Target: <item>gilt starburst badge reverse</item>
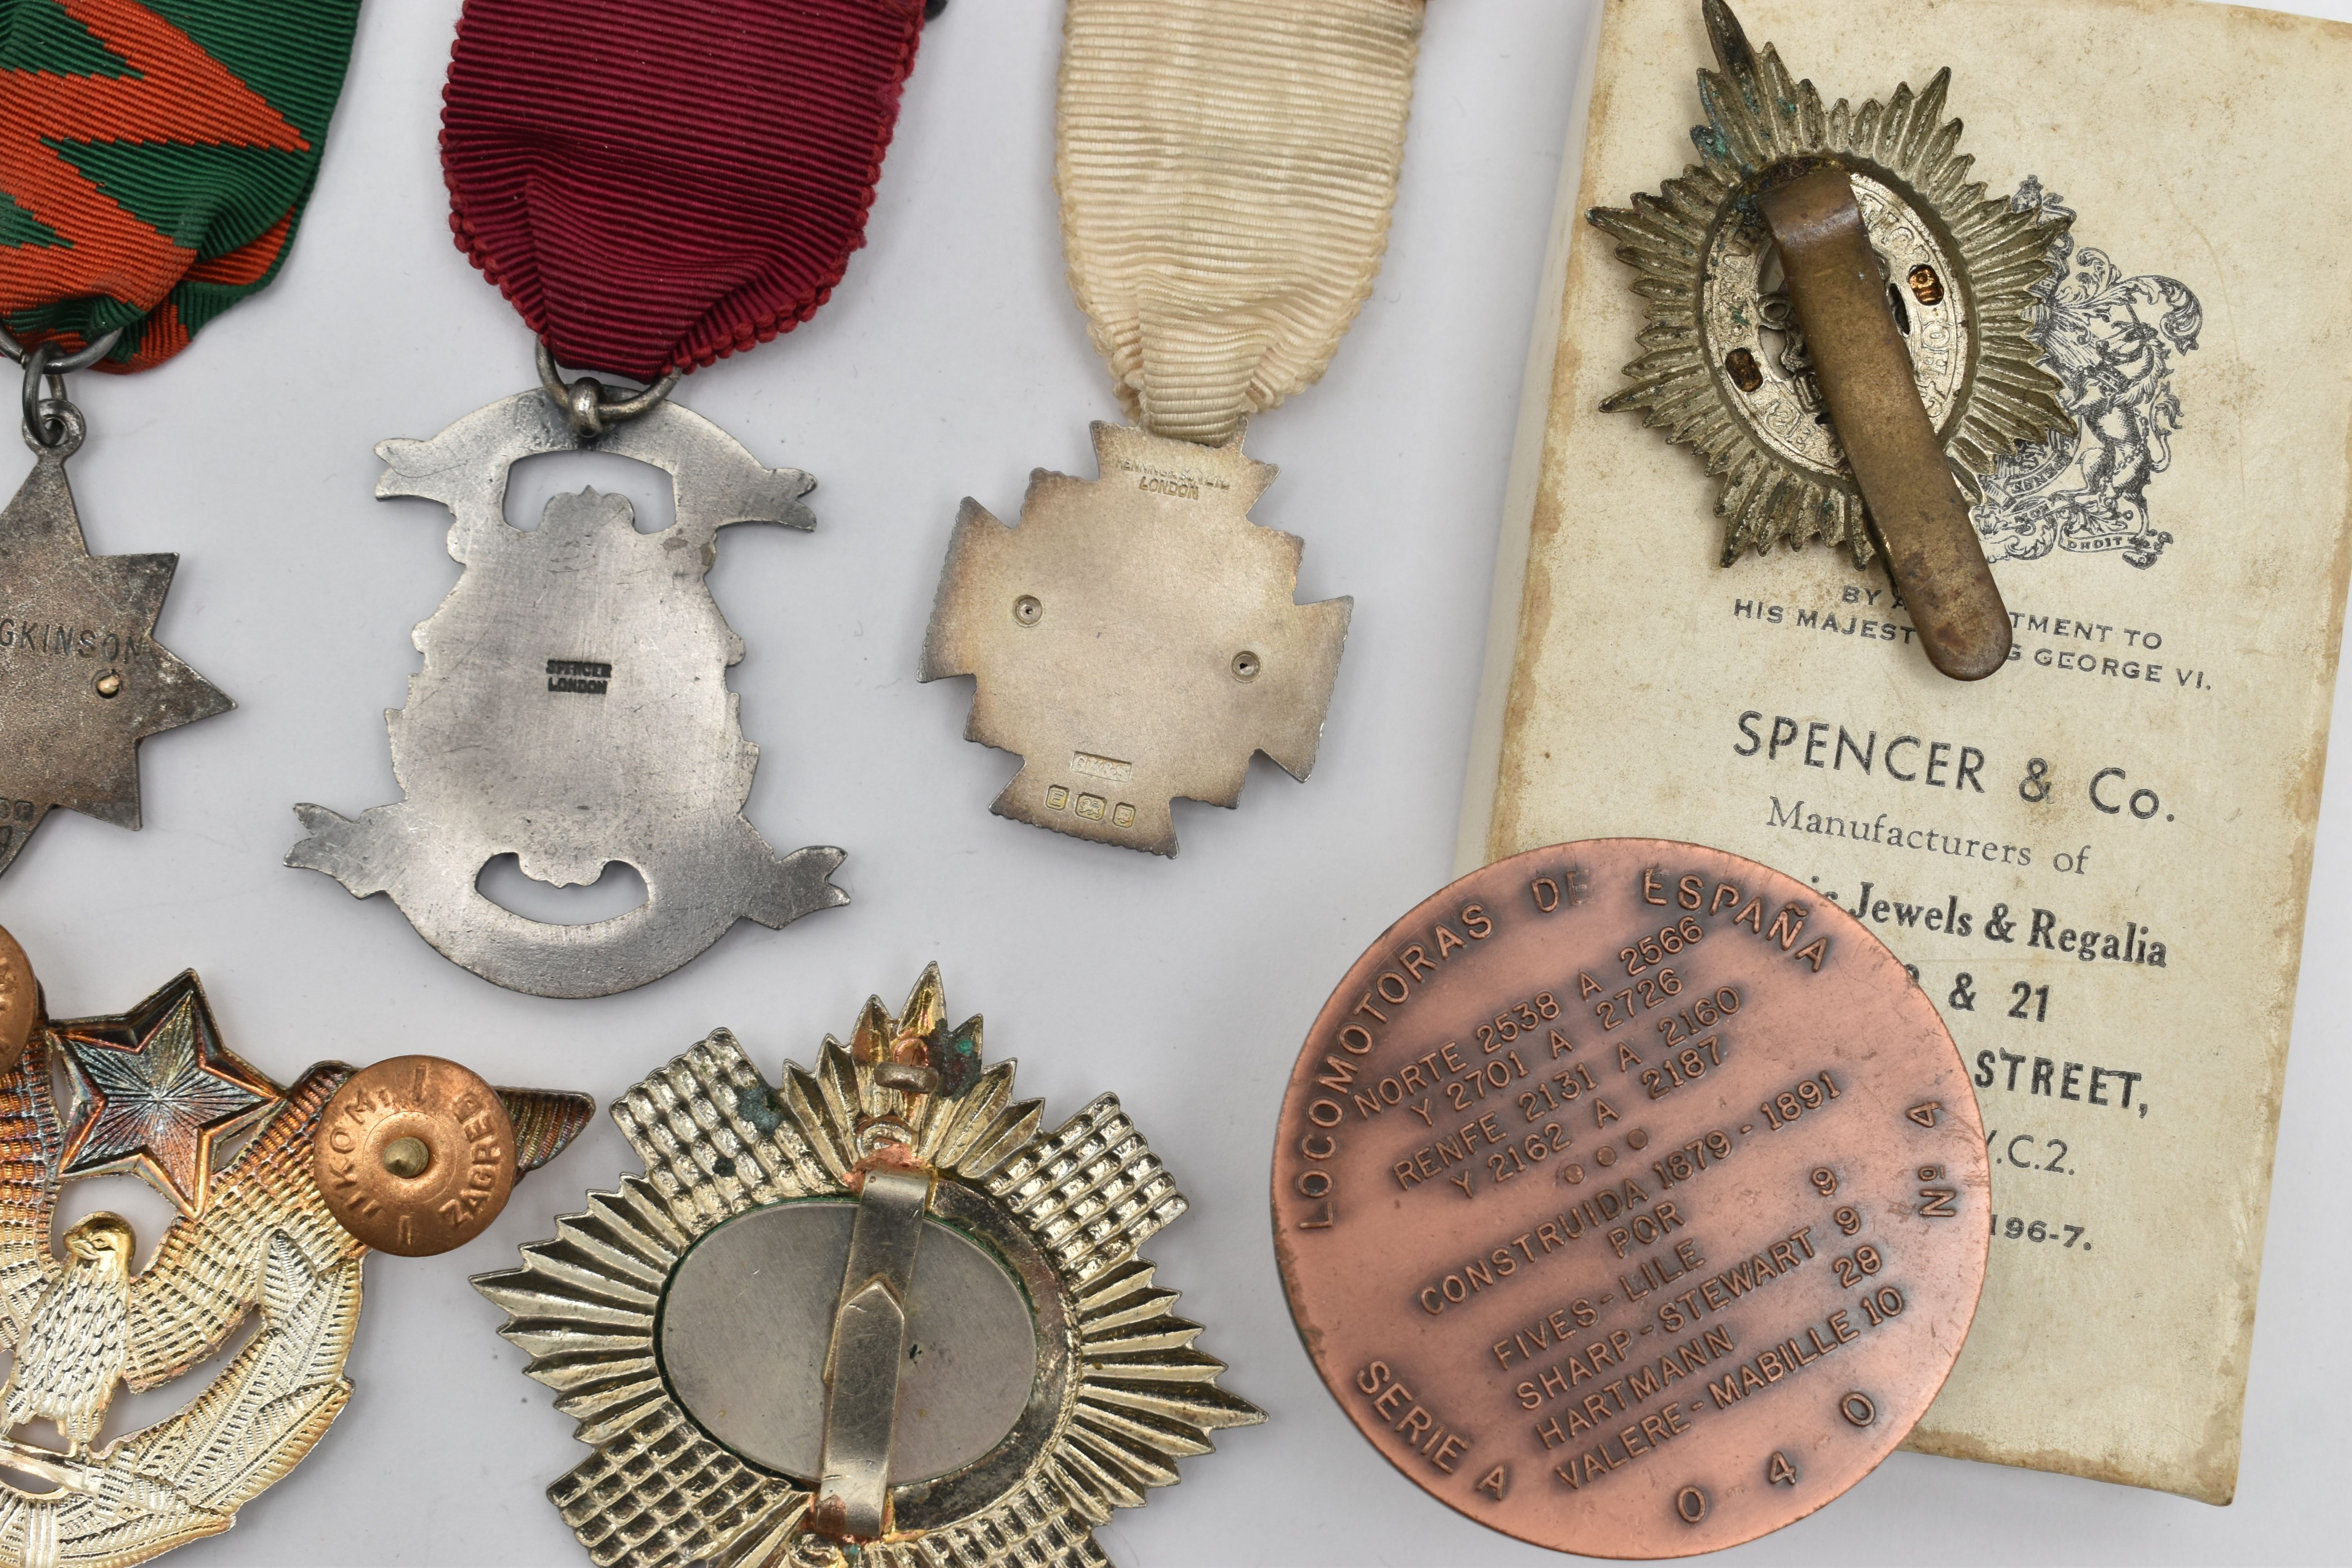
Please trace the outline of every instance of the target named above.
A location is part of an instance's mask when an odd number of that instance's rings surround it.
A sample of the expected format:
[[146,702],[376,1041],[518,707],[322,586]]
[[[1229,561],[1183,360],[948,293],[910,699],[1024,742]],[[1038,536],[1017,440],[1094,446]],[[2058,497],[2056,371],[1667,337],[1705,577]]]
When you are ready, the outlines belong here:
[[1632,384],[1603,402],[1603,409],[1637,411],[1671,441],[1692,446],[1722,485],[1715,510],[1724,521],[1723,560],[1819,540],[1868,563],[1874,550],[1859,492],[1825,409],[1756,194],[1797,164],[1833,165],[1849,174],[1924,404],[1962,494],[1972,503],[2004,454],[2074,426],[2029,330],[2063,218],[1988,195],[1960,144],[1962,121],[1943,119],[1951,73],[1941,69],[1919,94],[1901,84],[1887,100],[1825,106],[1811,81],[1793,79],[1771,45],[1754,52],[1722,0],[1705,6],[1725,70],[1698,73],[1706,121],[1691,132],[1702,161],[1625,209],[1593,208],[1587,218],[1620,241],[1617,256],[1639,271],[1632,285],[1647,303],[1642,357],[1625,368]]
[[[1112,1095],[1102,1096],[1054,1132],[1040,1131],[1039,1102],[1013,1100],[1012,1062],[982,1066],[979,1018],[950,1030],[935,966],[895,1017],[871,998],[846,1045],[828,1037],[814,1073],[793,1067],[771,1088],[730,1034],[719,1030],[626,1093],[612,1113],[648,1168],[559,1222],[555,1239],[525,1247],[523,1267],[475,1281],[510,1318],[504,1331],[595,1451],[549,1492],[594,1563],[652,1568],[706,1562],[733,1568],[929,1568],[1003,1563],[1075,1568],[1104,1564],[1092,1529],[1177,1478],[1178,1459],[1210,1451],[1214,1430],[1262,1421],[1262,1412],[1216,1384],[1223,1364],[1192,1347],[1200,1326],[1177,1317],[1138,1246],[1183,1212],[1187,1204]],[[900,1264],[866,1268],[884,1187],[912,1195]],[[878,1382],[851,1376],[865,1349],[879,1343]],[[879,1453],[857,1444],[879,1416]],[[875,1510],[861,1527],[861,1485]]]

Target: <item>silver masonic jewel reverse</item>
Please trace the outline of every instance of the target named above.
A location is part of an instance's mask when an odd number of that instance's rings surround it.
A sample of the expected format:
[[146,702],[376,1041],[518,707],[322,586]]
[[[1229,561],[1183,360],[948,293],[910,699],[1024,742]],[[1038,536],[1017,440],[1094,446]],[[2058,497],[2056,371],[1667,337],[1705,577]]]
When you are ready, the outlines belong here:
[[[623,992],[658,978],[702,952],[740,918],[774,928],[849,899],[827,879],[845,857],[839,847],[809,847],[779,858],[741,813],[760,753],[742,735],[725,673],[744,653],[706,584],[719,528],[745,521],[813,529],[806,473],[765,468],[716,425],[664,398],[630,419],[576,436],[565,405],[536,389],[478,410],[429,440],[387,440],[377,497],[436,500],[454,513],[447,549],[467,569],[444,603],[414,634],[425,667],[410,679],[408,706],[387,713],[394,765],[406,798],[348,819],[314,804],[295,808],[308,832],[286,863],[332,874],[359,898],[387,891],[418,931],[447,957],[501,986],[554,998]],[[578,450],[614,453],[667,470],[675,483],[676,523],[660,532],[639,532],[627,500],[589,489],[551,499],[536,530],[511,527],[502,511],[510,465],[534,455]],[[487,861],[510,852],[528,876],[559,885],[593,883],[616,859],[643,876],[646,902],[614,919],[572,926],[534,921],[490,901],[476,887]]]
[[699,1563],[736,1568],[1107,1568],[1092,1529],[1178,1479],[1178,1459],[1211,1451],[1214,1430],[1262,1422],[1263,1412],[1216,1384],[1223,1364],[1192,1347],[1201,1326],[1171,1314],[1176,1299],[1136,1250],[1188,1206],[1114,1096],[1103,1095],[1053,1133],[1040,1131],[1040,1102],[1013,1100],[1012,1061],[982,1067],[979,1017],[950,1029],[937,965],[929,967],[897,1018],[869,998],[846,1047],[828,1037],[814,1074],[793,1066],[772,1089],[723,1029],[626,1092],[611,1113],[647,1166],[524,1251],[522,1268],[476,1278],[476,1288],[509,1315],[502,1333],[531,1356],[528,1373],[553,1389],[594,1453],[548,1489],[594,1563],[669,1568]]
[[1348,596],[1301,605],[1294,598],[1303,541],[1248,519],[1277,469],[1243,456],[1240,437],[1218,448],[1099,422],[1091,426],[1100,477],[1091,481],[1034,469],[1017,527],[1008,528],[970,497],[961,505],[940,584],[918,678],[978,677],[966,738],[1024,756],[1024,765],[991,807],[997,815],[1091,840],[1173,857],[1172,797],[1236,806],[1252,753],[1261,751],[1301,782],[1314,763],[1352,609]]

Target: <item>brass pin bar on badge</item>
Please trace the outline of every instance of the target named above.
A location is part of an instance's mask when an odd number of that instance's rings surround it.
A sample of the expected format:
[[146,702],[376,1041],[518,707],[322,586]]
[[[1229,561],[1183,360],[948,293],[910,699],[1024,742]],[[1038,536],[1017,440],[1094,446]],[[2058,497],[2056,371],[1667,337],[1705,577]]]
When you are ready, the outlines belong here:
[[816,1511],[819,1529],[839,1539],[873,1540],[884,1535],[889,1512],[888,1489],[901,1363],[907,1352],[916,1263],[932,1183],[927,1173],[877,1169],[866,1173],[861,1188],[827,1362],[824,1448]]
[[1619,240],[1618,257],[1638,270],[1648,319],[1627,386],[1601,406],[1632,411],[1697,451],[1722,486],[1715,510],[1725,521],[1723,560],[1814,542],[1844,546],[1859,566],[1880,555],[1932,666],[1955,679],[1982,679],[2009,659],[2011,628],[1969,509],[2003,455],[2074,426],[2032,333],[2038,287],[2051,276],[2063,222],[1990,195],[1959,147],[1961,122],[1943,117],[1950,73],[1939,71],[1923,91],[1825,106],[1811,82],[1793,79],[1771,46],[1755,51],[1723,0],[1703,0],[1719,70],[1699,72],[1706,121],[1692,132],[1701,162],[1624,209],[1593,208],[1587,219]]
[[[1780,249],[1790,294],[1834,430],[1863,494],[1895,587],[1909,610],[1930,663],[1954,679],[1980,680],[2006,662],[2012,639],[2009,616],[1913,377],[1910,359],[1888,307],[1886,290],[1848,174],[1824,166],[1759,193],[1758,201]],[[1728,16],[1716,0],[1708,14]]]

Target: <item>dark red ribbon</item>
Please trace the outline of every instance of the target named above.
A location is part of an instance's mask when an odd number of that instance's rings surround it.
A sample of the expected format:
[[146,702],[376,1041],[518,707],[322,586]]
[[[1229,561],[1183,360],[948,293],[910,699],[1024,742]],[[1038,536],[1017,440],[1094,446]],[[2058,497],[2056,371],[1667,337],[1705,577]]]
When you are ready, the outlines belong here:
[[441,146],[457,241],[564,364],[648,380],[752,346],[810,319],[863,243],[865,224],[921,32],[922,0],[466,0],[446,84]]

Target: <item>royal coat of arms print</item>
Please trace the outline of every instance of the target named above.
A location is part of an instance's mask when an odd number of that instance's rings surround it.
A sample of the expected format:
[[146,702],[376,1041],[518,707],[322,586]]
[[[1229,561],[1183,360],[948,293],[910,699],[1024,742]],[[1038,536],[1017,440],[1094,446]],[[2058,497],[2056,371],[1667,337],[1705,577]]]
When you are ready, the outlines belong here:
[[[2041,362],[2063,385],[2062,399],[2075,426],[2048,441],[2005,455],[1993,473],[1982,478],[1983,496],[1972,511],[1990,562],[2036,560],[2056,552],[2116,552],[2136,568],[2153,566],[2174,536],[2155,527],[2147,493],[2151,480],[2170,465],[2170,435],[2183,424],[2183,409],[2171,384],[2177,361],[2197,348],[2204,314],[2197,296],[2179,280],[2158,275],[2126,275],[2105,251],[2078,246],[2070,231],[2052,242],[2053,273],[2032,289],[2038,302],[2032,334],[2044,351]],[[2070,219],[2075,215],[2035,179],[2028,177],[2011,198],[2011,208]]]

